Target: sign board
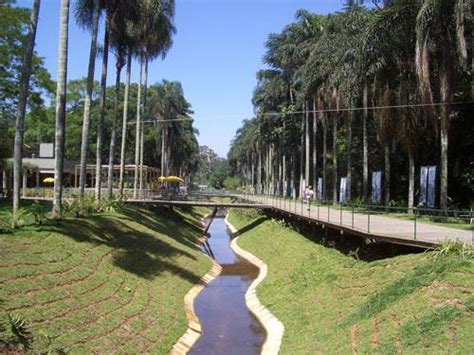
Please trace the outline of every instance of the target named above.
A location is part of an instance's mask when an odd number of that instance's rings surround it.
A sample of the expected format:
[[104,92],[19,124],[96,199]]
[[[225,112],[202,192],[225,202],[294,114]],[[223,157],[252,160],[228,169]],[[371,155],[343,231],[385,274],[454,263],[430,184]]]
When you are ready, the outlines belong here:
[[436,174],[437,166],[422,166],[420,172],[420,188],[419,205],[430,207],[435,207],[436,195]]
[[381,203],[382,195],[382,172],[380,171],[373,171],[372,174],[372,197],[371,199],[373,203]]
[[346,201],[346,192],[347,178],[345,177],[341,177],[340,180],[340,184],[339,199],[339,203],[345,203]]
[[54,158],[54,144],[52,143],[40,143],[39,157],[42,158]]
[[317,187],[317,198],[318,200],[322,200],[323,198],[323,178],[321,177],[318,178]]

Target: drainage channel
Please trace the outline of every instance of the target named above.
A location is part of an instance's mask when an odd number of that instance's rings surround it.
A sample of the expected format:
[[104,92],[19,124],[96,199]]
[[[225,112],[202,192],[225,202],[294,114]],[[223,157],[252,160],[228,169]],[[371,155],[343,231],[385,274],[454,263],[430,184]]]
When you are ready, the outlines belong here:
[[210,237],[207,244],[202,250],[207,253],[213,255],[214,259],[222,266],[222,272],[218,277],[206,286],[194,301],[195,312],[198,317],[202,327],[202,335],[196,343],[187,354],[260,354],[266,336],[264,327],[249,310],[245,302],[245,294],[251,283],[258,275],[258,268],[234,253],[230,246],[231,234],[220,212],[211,223],[209,231]]

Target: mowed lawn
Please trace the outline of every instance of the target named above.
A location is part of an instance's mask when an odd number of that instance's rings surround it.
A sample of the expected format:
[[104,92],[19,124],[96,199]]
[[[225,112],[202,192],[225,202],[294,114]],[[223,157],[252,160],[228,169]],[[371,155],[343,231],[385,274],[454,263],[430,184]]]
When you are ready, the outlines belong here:
[[243,231],[238,243],[242,247],[262,259],[268,266],[268,275],[257,290],[258,298],[284,323],[285,331],[281,350],[281,354],[346,354],[350,353],[411,354],[472,354],[474,347],[474,260],[457,258],[452,256],[435,259],[431,253],[411,254],[370,262],[361,261],[341,253],[335,249],[323,246],[276,221],[243,211],[230,213],[230,222]]
[[[211,267],[211,262],[196,249],[195,243],[201,232],[201,217],[207,210],[151,210],[141,207],[123,206],[114,212],[104,213],[85,218],[71,218],[57,223],[49,220],[43,227],[30,224],[14,232],[0,234],[1,316],[3,321],[7,314],[19,314],[26,320],[34,336],[33,353],[45,352],[49,348],[77,353],[167,353],[179,337],[185,332],[187,325],[183,302],[183,297]],[[3,203],[0,207],[0,213],[4,223],[7,206]]]

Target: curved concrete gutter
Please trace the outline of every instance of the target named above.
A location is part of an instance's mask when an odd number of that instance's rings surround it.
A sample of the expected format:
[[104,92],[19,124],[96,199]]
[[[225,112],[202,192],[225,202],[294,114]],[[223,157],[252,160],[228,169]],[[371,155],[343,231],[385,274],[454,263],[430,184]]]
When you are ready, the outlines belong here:
[[[196,285],[192,287],[184,297],[184,306],[188,322],[188,328],[184,334],[180,337],[173,347],[170,352],[171,355],[179,355],[186,354],[197,341],[202,333],[201,325],[194,309],[194,300],[205,287],[220,274],[222,269],[220,265],[210,258],[213,264],[208,273],[203,276]],[[201,245],[207,240],[207,236],[203,236],[197,240],[196,246],[198,247]],[[205,219],[210,216],[210,214],[203,218],[203,225]]]
[[231,232],[234,237],[231,243],[231,247],[236,254],[245,259],[259,268],[259,272],[258,276],[251,284],[246,293],[245,298],[247,306],[250,310],[257,318],[265,328],[267,335],[265,342],[263,345],[261,354],[266,355],[270,355],[277,354],[279,351],[284,331],[284,325],[264,306],[259,301],[256,294],[256,288],[266,277],[268,269],[267,265],[261,260],[252,254],[240,248],[237,243],[239,238],[237,229],[228,221],[228,215],[227,213],[225,220]]

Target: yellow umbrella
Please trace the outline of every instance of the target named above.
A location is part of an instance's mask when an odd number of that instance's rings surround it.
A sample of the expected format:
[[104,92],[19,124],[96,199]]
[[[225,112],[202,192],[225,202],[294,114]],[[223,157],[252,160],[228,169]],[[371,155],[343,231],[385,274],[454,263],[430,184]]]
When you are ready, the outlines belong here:
[[54,178],[52,177],[48,177],[42,180],[44,181],[42,182],[47,183],[54,183]]
[[165,176],[161,176],[157,179],[161,182],[165,182],[166,181],[166,177]]
[[181,178],[176,176],[170,176],[168,177],[167,177],[165,181],[168,182],[181,183],[185,181]]

